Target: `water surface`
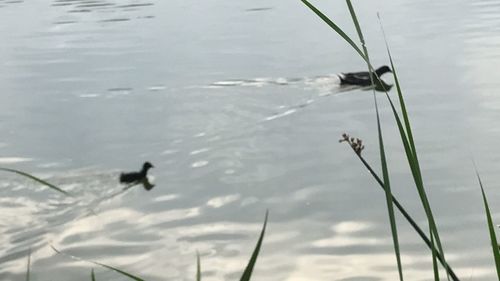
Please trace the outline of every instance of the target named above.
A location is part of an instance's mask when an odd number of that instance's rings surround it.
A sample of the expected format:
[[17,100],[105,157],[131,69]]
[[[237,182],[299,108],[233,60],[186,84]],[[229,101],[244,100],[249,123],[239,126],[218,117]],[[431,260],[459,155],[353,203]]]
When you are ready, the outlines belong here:
[[[344,131],[365,141],[364,157],[379,169],[373,96],[368,90],[339,88],[336,72],[364,70],[364,64],[350,48],[299,1],[54,1],[0,1],[0,166],[27,170],[73,193],[67,198],[29,180],[3,173],[0,182],[0,280],[23,280],[30,248],[32,252],[32,280],[88,280],[92,264],[55,253],[50,246],[75,256],[112,265],[149,280],[193,280],[196,251],[200,251],[204,280],[235,280],[240,276],[256,242],[266,209],[270,211],[268,231],[255,273],[255,280],[357,280],[384,281],[398,278],[383,193],[347,146],[337,142]],[[485,184],[494,216],[498,218],[498,149],[500,104],[496,66],[500,63],[500,5],[494,1],[360,1],[355,3],[375,65],[389,63],[375,13],[381,14],[406,96],[423,173],[449,262],[463,279],[490,280],[495,277],[479,190],[474,176],[472,158],[477,163]],[[388,104],[381,95],[382,118],[394,193],[423,226],[425,221]],[[404,272],[408,280],[432,280],[430,253],[404,220],[398,217]],[[116,179],[121,170],[137,170],[146,159],[157,166],[151,171],[156,185],[150,192],[138,186],[123,192]],[[355,34],[344,2],[322,1],[319,6],[351,34]],[[97,280],[123,280],[122,276],[102,268],[96,268]]]

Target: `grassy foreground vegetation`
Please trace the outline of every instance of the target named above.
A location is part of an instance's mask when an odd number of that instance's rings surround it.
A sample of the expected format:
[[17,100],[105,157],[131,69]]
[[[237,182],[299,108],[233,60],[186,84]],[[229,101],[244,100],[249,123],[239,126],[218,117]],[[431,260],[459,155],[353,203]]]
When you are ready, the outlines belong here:
[[[386,200],[386,204],[390,226],[399,279],[404,281],[404,271],[401,260],[398,232],[395,216],[395,209],[401,214],[429,248],[433,264],[433,280],[440,280],[440,269],[445,270],[448,280],[461,280],[446,260],[438,229],[427,194],[421,171],[420,165],[404,98],[388,44],[384,34],[387,52],[391,65],[397,93],[399,107],[398,109],[386,90],[385,96],[391,108],[402,142],[413,181],[423,209],[426,215],[428,235],[415,221],[391,192],[390,176],[384,144],[382,126],[380,121],[377,94],[373,92],[379,147],[380,160],[382,171],[381,178],[362,155],[363,146],[362,141],[351,137],[347,134],[343,135],[340,141],[347,143],[384,192]],[[366,62],[368,70],[374,72],[360,25],[353,6],[350,0],[345,0],[361,45],[361,49],[337,24],[306,0],[300,0],[318,16],[357,52],[361,59]],[[498,280],[500,281],[500,253],[496,237],[496,232],[488,202],[479,174],[477,174],[480,190],[482,195],[486,219]],[[263,241],[267,224],[268,212],[266,212],[264,223],[258,240],[251,257],[239,281],[250,281]],[[74,259],[85,261],[106,268],[133,280],[142,281],[138,276],[112,266],[94,261],[89,261],[70,255],[52,247],[57,254],[62,254]],[[68,192],[48,182],[22,171],[6,168],[0,168],[0,171],[15,173],[39,182],[53,190],[71,196]],[[196,273],[195,280],[202,281],[201,262],[198,252],[196,258]],[[26,275],[26,281],[30,280],[31,251],[28,256]],[[89,280],[98,280],[92,267]],[[371,85],[375,85],[373,79]]]
[[[340,141],[348,143],[361,161],[385,192],[390,223],[399,276],[400,281],[404,280],[400,256],[397,228],[394,216],[393,205],[395,206],[415,230],[430,249],[433,263],[434,280],[440,280],[437,259],[446,272],[448,280],[460,280],[446,260],[437,225],[427,195],[423,179],[410,123],[402,91],[389,47],[381,23],[381,28],[390,62],[398,96],[400,114],[396,108],[386,89],[385,95],[391,107],[406,155],[407,161],[427,219],[430,239],[415,222],[408,213],[392,194],[391,190],[382,132],[379,115],[377,97],[374,90],[373,94],[376,116],[379,144],[380,158],[383,176],[382,180],[362,156],[361,152],[364,147],[359,139],[350,138],[346,133]],[[336,24],[307,0],[300,0],[351,46],[366,63],[369,71],[376,74],[370,60],[360,25],[353,6],[350,0],[346,0],[349,12],[359,38],[362,49]],[[496,265],[498,280],[500,281],[500,254],[494,227],[486,197],[480,178],[478,173],[478,178],[483,198],[494,259]],[[371,76],[372,86],[376,86]]]

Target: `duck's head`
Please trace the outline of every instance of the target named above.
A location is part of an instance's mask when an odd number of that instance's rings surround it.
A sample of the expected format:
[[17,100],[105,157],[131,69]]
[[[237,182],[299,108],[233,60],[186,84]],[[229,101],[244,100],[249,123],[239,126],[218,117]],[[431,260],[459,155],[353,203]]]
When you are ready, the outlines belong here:
[[155,168],[154,167],[150,162],[145,162],[143,165],[143,170],[147,170],[151,168]]
[[380,67],[375,71],[379,77],[384,74],[390,72],[388,73],[392,73],[392,71],[390,67],[386,65]]

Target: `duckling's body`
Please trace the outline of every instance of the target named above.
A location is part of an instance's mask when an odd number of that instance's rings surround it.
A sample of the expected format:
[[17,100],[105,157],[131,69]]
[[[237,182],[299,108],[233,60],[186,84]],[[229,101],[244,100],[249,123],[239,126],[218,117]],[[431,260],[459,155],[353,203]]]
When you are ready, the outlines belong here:
[[[385,66],[380,67],[375,71],[376,75],[374,73],[365,71],[361,72],[343,73],[339,74],[338,76],[340,80],[340,84],[343,85],[372,86],[372,79],[375,85],[377,85],[384,82],[378,79],[384,74],[388,72],[393,72],[388,66],[384,65]],[[383,83],[386,85],[388,84]]]
[[148,170],[154,167],[151,163],[147,162],[145,162],[142,167],[141,171],[137,172],[121,173],[119,179],[120,183],[134,183],[143,181],[146,179]]

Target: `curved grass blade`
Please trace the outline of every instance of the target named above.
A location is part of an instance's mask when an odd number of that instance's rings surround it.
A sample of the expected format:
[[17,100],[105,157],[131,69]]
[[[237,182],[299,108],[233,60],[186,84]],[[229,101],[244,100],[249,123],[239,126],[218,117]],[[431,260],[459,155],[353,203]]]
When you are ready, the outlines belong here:
[[140,281],[144,281],[144,280],[134,275],[114,267],[101,263],[89,260],[86,260],[82,258],[75,256],[62,252],[57,249],[52,245],[49,246],[56,252],[56,253],[64,255],[76,260],[83,261],[95,264],[106,268],[121,274],[133,280]]
[[201,270],[200,259],[199,252],[197,252],[197,268],[196,279],[197,281],[201,281]]
[[394,207],[392,201],[392,195],[391,191],[389,175],[386,158],[381,127],[378,107],[375,92],[374,97],[376,110],[377,120],[377,124],[379,140],[379,147],[381,160],[381,164],[383,172],[386,200],[386,201],[391,228],[391,230],[393,241],[394,249],[396,257],[399,275],[400,280],[404,281],[400,253],[399,241],[396,220],[395,221]]
[[346,0],[346,3],[348,7],[350,14],[354,24],[361,43],[364,48],[364,54],[365,58],[369,59],[366,48],[365,40],[364,39],[361,28],[354,9],[350,0]]
[[317,15],[328,25],[343,38],[346,42],[350,44],[353,49],[357,51],[360,56],[366,61],[368,61],[368,59],[366,58],[361,50],[347,34],[339,27],[313,5],[309,2],[306,0],[300,0]]
[[88,261],[93,263],[99,265],[103,267],[107,268],[123,275],[128,277],[131,279],[138,281],[144,281],[144,280],[136,276],[131,274],[124,271],[111,266],[97,262],[92,261]]
[[498,280],[500,280],[500,254],[496,237],[495,229],[493,223],[486,195],[479,175],[477,171],[476,170],[476,174],[478,179],[482,194],[485,210],[490,237],[493,254],[495,262]]
[[434,236],[431,231],[430,235],[431,239],[432,247],[431,252],[432,250],[432,259],[433,263],[434,279],[436,281],[440,281],[439,272],[438,266],[436,258],[436,250],[434,240]]
[[[406,109],[397,77],[395,77],[397,87],[404,118],[405,126],[408,131],[408,136],[400,121],[394,106],[390,100],[391,106],[398,124],[398,126],[405,149],[412,174],[418,190],[424,209],[429,220],[430,220],[431,230],[435,235],[436,241],[439,251],[437,254],[438,259],[445,268],[448,275],[452,277],[455,281],[459,280],[445,260],[438,232],[425,191],[423,188],[423,182],[421,174],[412,133]],[[352,40],[352,39],[327,17],[306,0],[300,0],[306,5],[342,37],[345,41],[349,43],[353,48],[368,65],[370,70],[373,71],[373,68],[370,63],[368,58],[366,57]],[[433,249],[430,241],[422,231],[417,231],[429,247]],[[417,229],[418,225],[410,223]],[[391,58],[391,65],[394,70],[394,67]],[[391,99],[386,91],[386,93],[389,100]]]
[[[374,89],[372,89],[373,93],[374,101],[376,112],[377,127],[379,142],[379,148],[384,181],[383,180],[384,189],[386,197],[386,201],[390,223],[394,249],[397,262],[398,271],[400,280],[404,281],[400,252],[399,241],[396,222],[394,212],[394,208],[392,200],[392,196],[388,169],[385,152],[382,132],[379,112],[376,94]],[[346,2],[363,48],[364,56],[366,58],[368,70],[371,71],[372,69],[367,48],[358,19],[357,19],[355,11],[350,0],[346,0]],[[371,84],[374,85],[373,76],[370,75]]]
[[[387,53],[390,60],[392,71],[395,82],[403,118],[406,130],[402,126],[399,116],[388,93],[386,91],[386,96],[390,103],[394,116],[396,120],[407,158],[420,199],[428,220],[430,229],[433,234],[437,248],[442,256],[443,260],[446,260],[438,230],[428,198],[424,186],[415,146],[412,133],[411,132],[411,127],[404,100],[397,74],[397,71],[394,65],[390,50],[381,21],[379,16],[380,24],[386,46]],[[450,279],[450,271],[447,267],[447,278]],[[444,266],[449,266],[445,261]]]
[[94,275],[94,270],[92,267],[91,274],[91,279],[92,281],[96,281],[95,274]]
[[449,266],[445,261],[444,251],[440,240],[438,232],[437,225],[434,218],[423,183],[418,162],[415,162],[415,158],[411,154],[411,149],[410,144],[405,135],[403,126],[400,119],[396,109],[391,99],[387,92],[385,97],[387,97],[391,106],[401,137],[402,142],[406,153],[407,158],[418,193],[427,218],[429,222],[429,226],[432,232],[435,239],[435,244],[439,251],[438,255],[441,256],[444,262],[442,265],[447,269],[447,273],[451,276],[453,280],[458,280],[457,276],[453,272]]
[[249,261],[247,266],[244,271],[242,276],[239,281],[249,281],[255,264],[261,247],[265,232],[268,218],[268,211],[266,211],[264,224],[263,225],[260,236],[253,253],[250,260]]
[[29,281],[30,279],[30,272],[31,256],[31,249],[30,247],[29,251],[27,263],[26,279],[26,281]]
[[[403,216],[413,228],[421,238],[424,242],[431,250],[436,248],[431,241],[420,227],[410,215],[393,194],[392,199],[393,203]],[[381,179],[366,160],[359,154],[356,154],[362,163],[372,176],[377,182],[382,189],[385,189],[383,181]],[[451,278],[455,281],[459,281],[459,279],[453,270],[446,262],[438,251],[435,250],[438,260],[448,272]]]
[[406,107],[402,93],[399,81],[397,78],[397,72],[396,72],[388,44],[383,26],[381,22],[379,14],[377,14],[380,23],[381,29],[390,61],[393,72],[394,77],[399,100],[402,113],[405,124],[406,132],[411,149],[415,158],[415,161],[418,167],[419,166],[417,154],[410,123]]
[[70,195],[69,193],[54,185],[46,181],[27,173],[19,170],[7,168],[1,168],[0,166],[0,171],[4,171],[18,174],[36,181],[52,189],[69,196]]

